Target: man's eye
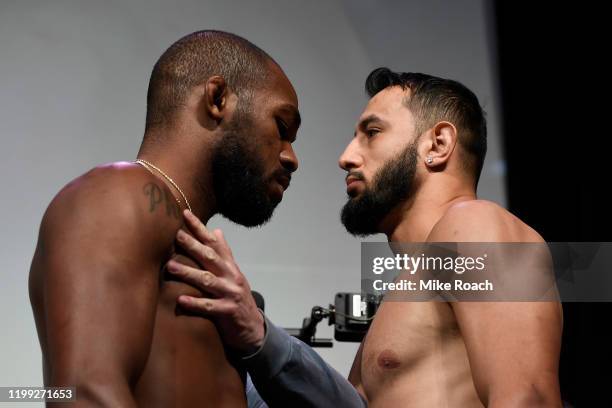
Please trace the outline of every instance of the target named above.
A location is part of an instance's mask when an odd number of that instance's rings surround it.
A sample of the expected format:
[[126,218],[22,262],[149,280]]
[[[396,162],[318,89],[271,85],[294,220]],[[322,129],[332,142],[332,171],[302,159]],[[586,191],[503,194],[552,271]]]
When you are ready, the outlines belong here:
[[288,132],[289,128],[287,124],[283,121],[279,119],[276,120],[279,134],[281,138],[282,139],[286,139],[288,136]]
[[366,133],[369,138],[373,137],[374,136],[380,132],[380,130],[378,129],[367,129],[365,133]]

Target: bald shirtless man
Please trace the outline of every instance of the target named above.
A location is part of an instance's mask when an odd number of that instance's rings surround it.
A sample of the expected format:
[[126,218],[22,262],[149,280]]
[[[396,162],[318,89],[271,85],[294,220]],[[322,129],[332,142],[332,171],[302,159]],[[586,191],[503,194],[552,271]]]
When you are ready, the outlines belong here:
[[[354,389],[304,344],[289,337],[266,319],[266,337],[243,345],[245,351],[259,345],[258,352],[243,358],[259,393],[270,406],[281,406],[283,400],[291,400],[295,406],[324,407],[483,407],[561,407],[558,377],[562,317],[560,304],[556,302],[410,302],[387,301],[381,305],[355,359],[348,379]],[[342,221],[350,233],[362,236],[382,232],[393,242],[507,242],[544,243],[539,234],[507,211],[494,203],[476,199],[476,188],[486,153],[486,125],[483,112],[475,95],[460,83],[423,74],[396,73],[383,68],[372,71],[365,84],[371,98],[357,124],[354,137],[340,158],[340,166],[345,170],[349,199],[342,212]],[[189,245],[191,253],[208,272],[172,263],[175,275],[215,295],[216,299],[179,298],[180,303],[200,314],[222,318],[229,329],[220,333],[224,341],[235,343],[239,332],[252,332],[259,323],[256,310],[242,305],[241,288],[233,283],[243,279],[224,242],[209,242],[205,228],[194,217],[187,215],[188,225],[196,233]],[[213,268],[198,254],[211,249],[226,258],[231,267]],[[207,274],[206,285],[200,285],[203,273]]]
[[170,277],[164,267],[168,260],[181,257],[174,238],[183,239],[181,210],[188,208],[204,221],[218,213],[244,226],[256,226],[268,221],[298,165],[292,146],[300,122],[296,92],[282,70],[265,52],[241,37],[219,31],[203,31],[190,34],[173,44],[156,63],[149,82],[145,135],[136,162],[118,162],[98,167],[73,180],[56,195],[44,215],[30,273],[30,295],[43,357],[44,382],[46,386],[76,386],[76,406],[133,407],[245,407],[244,371],[234,364],[211,320],[190,318],[175,300],[179,294],[202,295],[195,289]]

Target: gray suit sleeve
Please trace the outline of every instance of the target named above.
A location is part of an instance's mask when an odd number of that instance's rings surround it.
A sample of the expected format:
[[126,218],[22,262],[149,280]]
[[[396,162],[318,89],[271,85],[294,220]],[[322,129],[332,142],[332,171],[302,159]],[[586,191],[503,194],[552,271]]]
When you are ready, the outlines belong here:
[[367,407],[366,403],[353,386],[339,373],[331,367],[310,347],[299,340],[292,337],[283,330],[272,324],[266,317],[266,333],[263,345],[256,353],[242,359],[259,395],[251,391],[249,397],[249,407],[266,406],[261,404],[262,399],[271,408],[277,407],[346,408],[358,408]]

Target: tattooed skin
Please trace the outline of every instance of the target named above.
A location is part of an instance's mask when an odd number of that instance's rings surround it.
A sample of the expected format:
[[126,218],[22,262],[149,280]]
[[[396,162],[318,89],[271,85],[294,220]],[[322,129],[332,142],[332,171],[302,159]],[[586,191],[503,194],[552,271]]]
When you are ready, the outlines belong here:
[[180,211],[174,198],[171,193],[170,193],[165,189],[160,188],[155,182],[150,182],[144,185],[143,190],[144,194],[148,197],[149,205],[149,211],[153,212],[160,206],[165,206],[166,214],[171,217],[178,219],[180,218]]

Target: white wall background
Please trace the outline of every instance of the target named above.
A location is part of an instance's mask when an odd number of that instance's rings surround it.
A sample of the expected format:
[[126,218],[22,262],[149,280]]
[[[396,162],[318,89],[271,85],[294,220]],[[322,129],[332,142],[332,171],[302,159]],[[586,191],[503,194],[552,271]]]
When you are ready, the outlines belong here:
[[[314,304],[327,305],[338,291],[359,291],[359,240],[347,235],[339,221],[339,212],[345,200],[343,175],[336,160],[351,137],[355,121],[367,101],[362,85],[370,70],[383,64],[400,71],[419,71],[457,79],[475,91],[488,113],[490,149],[479,191],[481,196],[504,204],[496,82],[486,8],[481,0],[451,1],[288,0],[242,1],[48,1],[0,0],[0,226],[0,325],[0,386],[42,384],[40,352],[27,292],[27,277],[40,219],[50,199],[66,182],[99,163],[134,159],[144,130],[146,88],[152,66],[164,49],[184,34],[209,27],[241,34],[270,53],[281,64],[297,90],[304,121],[295,146],[301,166],[273,220],[261,229],[246,230],[215,216],[210,225],[223,228],[243,269],[255,289],[265,295],[267,313],[279,326],[296,327]],[[348,373],[357,344],[337,343],[333,349],[321,350],[321,354],[342,373]],[[332,330],[322,323],[318,335],[331,338]]]

